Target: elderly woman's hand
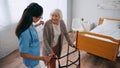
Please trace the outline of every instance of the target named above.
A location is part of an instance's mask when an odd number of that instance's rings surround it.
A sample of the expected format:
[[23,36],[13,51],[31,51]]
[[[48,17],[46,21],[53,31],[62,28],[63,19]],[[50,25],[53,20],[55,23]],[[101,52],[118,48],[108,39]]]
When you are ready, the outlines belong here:
[[48,55],[51,57],[55,56],[55,53],[53,52]]
[[40,21],[39,24],[40,25],[44,25],[44,21]]
[[75,47],[77,46],[73,45],[70,47],[77,48]]

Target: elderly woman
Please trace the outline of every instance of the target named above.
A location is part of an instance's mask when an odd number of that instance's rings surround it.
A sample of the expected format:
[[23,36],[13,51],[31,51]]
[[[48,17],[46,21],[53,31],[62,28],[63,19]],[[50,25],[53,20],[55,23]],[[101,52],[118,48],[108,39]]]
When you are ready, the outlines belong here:
[[44,42],[43,51],[42,50],[43,54],[44,55],[51,56],[52,55],[52,58],[49,64],[48,63],[48,68],[56,68],[56,60],[53,56],[57,56],[59,58],[61,54],[61,50],[63,42],[64,37],[64,35],[67,41],[69,46],[70,45],[73,46],[73,44],[70,39],[68,33],[66,29],[66,27],[63,20],[62,19],[62,14],[61,10],[57,9],[55,9],[51,14],[51,18],[47,21],[46,21],[43,32],[43,38]]

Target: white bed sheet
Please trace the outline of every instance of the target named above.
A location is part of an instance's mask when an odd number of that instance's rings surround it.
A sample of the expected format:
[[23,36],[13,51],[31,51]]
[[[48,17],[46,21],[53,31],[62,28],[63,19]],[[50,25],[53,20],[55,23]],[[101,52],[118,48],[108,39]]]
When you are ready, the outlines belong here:
[[104,27],[104,28],[100,26],[99,26],[94,29],[90,31],[93,32],[101,34],[110,36],[116,39],[120,40],[120,29],[113,28],[109,29],[106,28],[108,27]]

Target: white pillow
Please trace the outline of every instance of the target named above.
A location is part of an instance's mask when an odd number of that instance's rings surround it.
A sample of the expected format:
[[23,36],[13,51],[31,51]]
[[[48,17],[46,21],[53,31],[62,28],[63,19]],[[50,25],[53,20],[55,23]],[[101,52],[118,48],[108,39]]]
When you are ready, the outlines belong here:
[[103,23],[103,24],[100,25],[93,29],[91,32],[93,32],[106,35],[110,36],[116,39],[119,39],[120,37],[120,21],[107,20],[105,19]]
[[104,19],[103,24],[100,25],[104,26],[108,28],[112,28],[119,29],[120,25],[120,21],[110,20]]

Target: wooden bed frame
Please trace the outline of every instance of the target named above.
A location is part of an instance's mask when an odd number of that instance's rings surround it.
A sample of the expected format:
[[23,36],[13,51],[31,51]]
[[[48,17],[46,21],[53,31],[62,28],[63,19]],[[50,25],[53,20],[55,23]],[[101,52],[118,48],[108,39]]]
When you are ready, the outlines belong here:
[[108,18],[100,18],[99,20],[99,24],[102,24],[104,20],[105,19],[109,20],[120,21],[120,19]]
[[[103,35],[90,32],[78,32],[77,30],[77,34],[76,45],[79,50],[83,50],[87,52],[98,56],[112,61],[116,61],[117,53],[118,53],[118,49],[120,44],[120,40],[117,40],[111,37]],[[98,39],[87,36],[86,37],[86,33],[88,35],[90,35],[103,38],[107,39],[113,41],[111,42],[110,42]],[[100,20],[99,24],[103,24],[102,23],[104,19],[114,20],[118,20],[118,19],[104,18],[100,18],[99,22]]]

